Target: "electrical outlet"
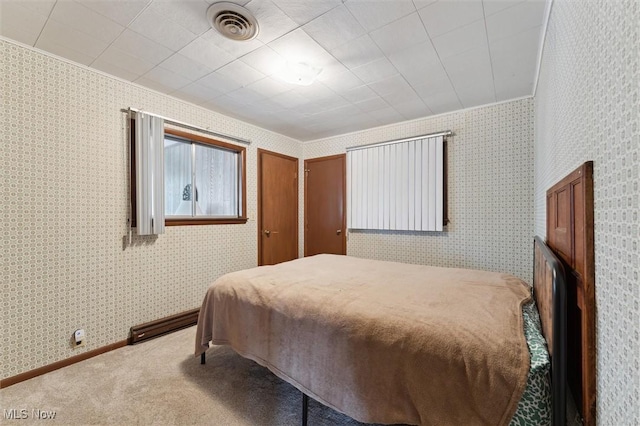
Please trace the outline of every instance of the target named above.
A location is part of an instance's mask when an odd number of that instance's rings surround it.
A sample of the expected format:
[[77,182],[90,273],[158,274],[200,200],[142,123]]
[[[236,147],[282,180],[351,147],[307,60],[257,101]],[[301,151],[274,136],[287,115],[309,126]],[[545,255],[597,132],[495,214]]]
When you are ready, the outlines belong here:
[[86,337],[85,330],[83,329],[78,329],[76,330],[75,330],[71,338],[71,344],[73,348],[77,348],[85,346],[86,342]]

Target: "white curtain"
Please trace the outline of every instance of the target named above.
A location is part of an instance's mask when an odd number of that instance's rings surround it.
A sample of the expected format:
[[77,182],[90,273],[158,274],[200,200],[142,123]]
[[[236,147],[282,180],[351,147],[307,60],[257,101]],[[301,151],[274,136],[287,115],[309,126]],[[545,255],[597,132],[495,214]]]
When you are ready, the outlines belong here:
[[430,231],[443,231],[444,179],[444,144],[442,136],[353,149],[347,153],[348,205],[348,228],[355,229]]
[[136,167],[136,207],[137,215],[136,219],[137,235],[143,235],[160,234],[164,233],[165,224],[164,205],[164,120],[160,118],[143,113],[136,113],[135,132]]

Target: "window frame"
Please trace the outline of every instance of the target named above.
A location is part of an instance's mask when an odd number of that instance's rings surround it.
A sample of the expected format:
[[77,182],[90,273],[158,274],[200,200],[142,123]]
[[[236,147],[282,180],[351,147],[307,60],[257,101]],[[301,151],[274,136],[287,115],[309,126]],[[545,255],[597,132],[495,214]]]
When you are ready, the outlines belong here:
[[[241,216],[237,217],[225,217],[219,218],[209,217],[175,218],[165,217],[165,226],[217,225],[230,224],[245,224],[248,220],[247,213],[246,188],[247,190],[246,177],[246,147],[224,142],[197,134],[176,129],[165,126],[163,133],[195,143],[217,147],[232,151],[239,155],[239,165],[241,169],[239,175],[241,181],[238,185],[242,192],[240,202]],[[136,227],[136,190],[135,147],[135,119],[132,118],[130,125],[130,137],[131,143],[130,147],[131,159],[130,165],[131,169],[130,179],[131,199],[131,227]]]

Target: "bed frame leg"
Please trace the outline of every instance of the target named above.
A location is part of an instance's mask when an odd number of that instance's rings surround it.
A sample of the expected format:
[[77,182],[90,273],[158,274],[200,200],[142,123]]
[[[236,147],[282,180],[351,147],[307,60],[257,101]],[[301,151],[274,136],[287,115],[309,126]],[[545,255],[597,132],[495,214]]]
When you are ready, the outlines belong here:
[[302,426],[307,426],[308,412],[308,397],[307,395],[303,393],[302,396]]
[[200,357],[200,364],[205,364],[206,362],[206,354],[207,353],[203,352]]

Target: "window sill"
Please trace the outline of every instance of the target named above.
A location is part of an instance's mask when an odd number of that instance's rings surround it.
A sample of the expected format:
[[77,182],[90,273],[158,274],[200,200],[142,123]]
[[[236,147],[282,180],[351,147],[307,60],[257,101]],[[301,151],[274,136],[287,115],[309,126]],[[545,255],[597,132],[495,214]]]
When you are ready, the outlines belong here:
[[165,219],[165,226],[180,226],[203,225],[211,225],[234,224],[244,224],[249,220],[245,216],[240,218],[203,218],[199,219],[195,218],[191,219]]

